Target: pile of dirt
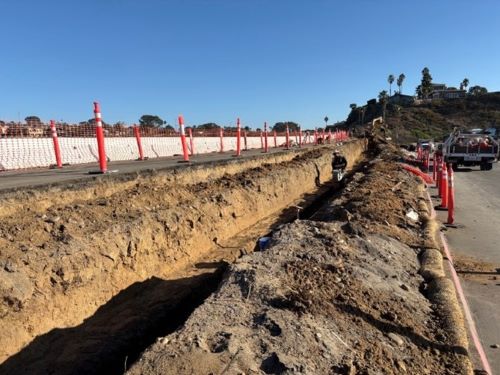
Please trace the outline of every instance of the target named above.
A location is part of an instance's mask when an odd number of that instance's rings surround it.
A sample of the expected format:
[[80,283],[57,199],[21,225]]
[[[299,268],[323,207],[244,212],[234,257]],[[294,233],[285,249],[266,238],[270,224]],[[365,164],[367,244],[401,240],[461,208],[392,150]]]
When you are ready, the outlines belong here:
[[419,273],[420,265],[418,257],[425,245],[424,220],[420,217],[419,201],[422,189],[422,182],[400,169],[384,151],[381,159],[374,160],[347,185],[343,194],[329,202],[309,220],[301,220],[283,226],[273,234],[270,249],[240,258],[228,271],[218,291],[194,312],[179,331],[158,339],[129,370],[128,374],[280,374],[284,373],[321,374],[467,374],[469,370],[466,348],[456,346],[439,309],[425,297],[427,284]]
[[[303,152],[279,160],[275,154],[252,162],[253,168],[243,168],[233,161],[230,165],[195,166],[174,172],[156,173],[124,179],[107,179],[66,188],[6,193],[0,223],[0,363],[0,373],[46,373],[57,367],[57,373],[73,373],[81,365],[82,373],[107,369],[105,360],[112,361],[120,369],[145,330],[150,330],[171,312],[172,307],[189,298],[195,289],[202,288],[218,279],[211,276],[224,259],[233,260],[242,254],[254,250],[255,237],[267,233],[271,227],[283,221],[282,210],[314,195],[331,177],[331,146]],[[364,143],[356,141],[344,145],[343,150],[352,166],[361,155]],[[247,248],[231,241],[241,233],[252,235],[252,247]],[[248,166],[249,161],[241,160],[241,164]]]

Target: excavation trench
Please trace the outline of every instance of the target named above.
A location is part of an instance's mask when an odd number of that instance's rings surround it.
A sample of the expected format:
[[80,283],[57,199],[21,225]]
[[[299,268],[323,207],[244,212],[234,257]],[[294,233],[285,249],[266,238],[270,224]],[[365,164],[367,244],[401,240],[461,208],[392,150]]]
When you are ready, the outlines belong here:
[[[4,267],[15,270],[0,273],[0,291],[4,300],[0,312],[3,335],[1,341],[3,363],[0,367],[0,373],[99,373],[118,374],[136,360],[139,354],[159,337],[167,335],[182,325],[192,311],[217,289],[226,265],[242,255],[255,250],[256,240],[281,225],[297,218],[297,206],[301,207],[300,219],[306,218],[315,212],[324,200],[339,192],[340,185],[331,184],[331,148],[298,154],[294,159],[259,166],[206,182],[193,179],[190,184],[166,181],[164,176],[152,176],[127,183],[126,187],[113,187],[114,192],[88,199],[62,197],[63,204],[42,208],[21,206],[17,211],[11,207],[9,216],[4,217],[0,230],[6,246]],[[344,151],[351,166],[360,159],[363,149],[362,141],[344,145]],[[21,287],[7,288],[15,283]]]

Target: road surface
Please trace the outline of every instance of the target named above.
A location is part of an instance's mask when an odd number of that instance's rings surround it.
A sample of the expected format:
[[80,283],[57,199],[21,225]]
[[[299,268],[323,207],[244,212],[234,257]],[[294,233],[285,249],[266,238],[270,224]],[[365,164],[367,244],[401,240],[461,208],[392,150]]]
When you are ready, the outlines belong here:
[[[458,272],[476,324],[482,344],[494,374],[500,375],[500,349],[490,347],[496,344],[500,344],[500,165],[495,163],[493,171],[480,171],[478,167],[470,168],[463,168],[455,173],[455,222],[459,224],[459,228],[448,228],[446,234]],[[439,212],[438,216],[444,223],[447,217],[445,212]],[[435,189],[431,189],[431,193],[435,193]],[[460,265],[462,261],[466,266]]]
[[[16,188],[28,188],[46,185],[64,183],[71,183],[87,179],[97,178],[95,174],[88,174],[92,171],[99,171],[98,163],[69,166],[58,169],[39,168],[30,170],[0,171],[0,191],[10,190]],[[166,169],[173,168],[181,168],[187,164],[180,163],[182,156],[173,156],[175,157],[156,158],[143,161],[117,161],[108,163],[108,171],[116,170],[118,174],[127,174],[141,171]],[[190,158],[191,164],[197,165],[208,164],[215,162],[234,160],[235,151],[229,151],[224,153],[199,154]],[[242,152],[241,158],[246,158],[257,157],[263,154],[261,149],[254,149]],[[268,153],[291,152],[280,148],[270,148]],[[310,144],[303,147],[315,147]]]

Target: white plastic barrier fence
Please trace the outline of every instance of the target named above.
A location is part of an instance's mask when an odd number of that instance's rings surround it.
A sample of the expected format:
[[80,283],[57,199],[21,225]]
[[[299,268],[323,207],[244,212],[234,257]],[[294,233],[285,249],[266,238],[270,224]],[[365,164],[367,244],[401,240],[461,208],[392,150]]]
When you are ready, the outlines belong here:
[[[0,170],[25,169],[39,167],[47,167],[56,163],[53,141],[51,138],[17,138],[0,138]],[[87,137],[60,137],[59,142],[63,164],[71,164],[94,163],[98,162],[98,152],[96,138]],[[178,155],[183,155],[179,137],[153,137],[141,136],[144,157],[154,158]],[[132,137],[110,137],[105,139],[106,156],[109,161],[134,160],[139,158],[139,153],[136,138]],[[220,137],[193,137],[195,154],[202,154],[220,151]],[[260,136],[247,136],[247,149],[261,148]],[[224,137],[224,151],[236,150],[236,136]],[[285,136],[277,136],[277,146],[285,144]]]

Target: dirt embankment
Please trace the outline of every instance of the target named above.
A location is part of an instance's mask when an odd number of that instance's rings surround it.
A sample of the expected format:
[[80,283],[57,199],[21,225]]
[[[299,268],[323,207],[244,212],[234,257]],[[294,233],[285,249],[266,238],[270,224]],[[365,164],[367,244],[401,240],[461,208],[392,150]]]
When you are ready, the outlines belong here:
[[270,249],[244,256],[230,267],[218,291],[197,308],[180,330],[157,340],[129,370],[128,374],[281,374],[288,373],[311,374],[471,374],[467,350],[455,336],[443,306],[434,304],[433,292],[423,277],[419,258],[433,243],[425,213],[421,182],[398,167],[389,152],[381,159],[374,160],[347,185],[343,194],[329,202],[309,220],[301,220],[283,226],[273,234]]
[[[203,295],[218,269],[220,259],[235,257],[248,250],[230,241],[242,233],[253,233],[252,238],[267,232],[272,225],[280,222],[281,209],[295,204],[318,190],[331,176],[331,148],[326,147],[285,156],[274,156],[251,161],[232,162],[223,166],[195,167],[170,173],[160,173],[116,179],[33,192],[12,192],[4,196],[0,226],[0,295],[0,333],[0,373],[89,373],[107,370],[110,360],[116,373],[116,362],[120,367],[130,354],[127,349],[144,334],[143,330],[154,330],[158,319],[168,319],[162,325],[175,327],[182,312],[171,311],[176,304],[194,294]],[[351,142],[342,147],[351,165],[359,158],[363,149],[363,142]],[[254,233],[257,227],[264,233]]]

